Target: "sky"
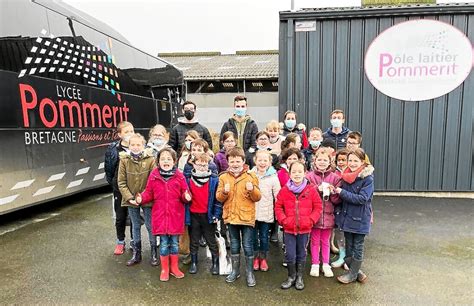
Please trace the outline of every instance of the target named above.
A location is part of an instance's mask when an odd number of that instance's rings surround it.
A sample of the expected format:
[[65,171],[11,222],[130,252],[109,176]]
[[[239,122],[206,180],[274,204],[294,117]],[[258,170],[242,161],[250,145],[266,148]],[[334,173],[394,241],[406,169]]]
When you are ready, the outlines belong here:
[[[278,50],[279,18],[279,11],[286,11],[291,9],[291,0],[62,0],[65,2],[104,22],[119,32],[128,39],[133,46],[155,56],[162,52],[183,52],[218,51],[224,54],[231,54],[238,50]],[[294,0],[295,9],[311,7],[360,6],[360,0]],[[444,2],[457,2],[454,0],[440,0]]]

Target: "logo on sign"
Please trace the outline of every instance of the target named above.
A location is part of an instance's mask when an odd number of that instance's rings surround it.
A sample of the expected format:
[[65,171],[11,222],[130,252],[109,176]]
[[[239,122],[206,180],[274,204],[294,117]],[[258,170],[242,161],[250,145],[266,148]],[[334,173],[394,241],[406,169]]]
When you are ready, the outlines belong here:
[[427,19],[409,21],[398,24],[389,28],[376,37],[367,50],[365,57],[365,72],[367,77],[376,89],[388,96],[405,101],[418,101],[431,99],[439,97],[450,92],[460,85],[467,77],[471,71],[473,60],[473,51],[471,42],[461,31],[446,23]]

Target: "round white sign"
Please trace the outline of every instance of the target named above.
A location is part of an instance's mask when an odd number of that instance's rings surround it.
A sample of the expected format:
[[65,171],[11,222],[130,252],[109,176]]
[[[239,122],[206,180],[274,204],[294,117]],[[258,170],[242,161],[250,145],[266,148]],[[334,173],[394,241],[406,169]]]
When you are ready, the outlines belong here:
[[473,63],[473,50],[471,42],[461,31],[449,24],[439,21],[423,19],[403,22],[388,28],[373,40],[365,55],[365,72],[367,77],[376,89],[388,96],[405,101],[418,101],[431,99],[439,97],[452,91],[464,81],[470,73]]

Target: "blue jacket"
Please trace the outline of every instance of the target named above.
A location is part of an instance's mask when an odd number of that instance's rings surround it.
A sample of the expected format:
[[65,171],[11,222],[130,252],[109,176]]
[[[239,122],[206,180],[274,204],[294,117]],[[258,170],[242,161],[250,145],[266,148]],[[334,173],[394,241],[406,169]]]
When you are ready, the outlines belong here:
[[342,200],[342,207],[338,222],[342,231],[360,234],[367,234],[370,232],[372,211],[372,200],[374,188],[373,175],[374,168],[369,164],[359,175],[353,183],[349,184],[343,181],[342,186],[342,190],[339,196]]
[[328,128],[323,134],[323,138],[325,139],[327,138],[331,139],[336,143],[337,149],[336,151],[342,148],[345,148],[346,146],[347,137],[350,131],[347,127],[343,126],[342,129],[341,133],[337,134],[336,134],[332,132],[332,128]]
[[[213,218],[220,220],[222,217],[222,205],[216,198],[216,194],[219,181],[218,176],[213,173],[210,178],[208,186],[209,186],[208,210],[208,221],[210,224],[213,223]],[[185,224],[189,226],[191,223],[191,219],[190,204],[185,204]],[[186,177],[186,181],[190,191],[190,187],[191,179]]]

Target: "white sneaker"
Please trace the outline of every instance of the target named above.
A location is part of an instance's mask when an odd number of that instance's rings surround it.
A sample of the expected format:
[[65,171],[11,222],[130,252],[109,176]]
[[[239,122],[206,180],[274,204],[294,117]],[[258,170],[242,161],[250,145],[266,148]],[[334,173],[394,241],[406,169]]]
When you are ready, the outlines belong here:
[[319,277],[319,264],[313,264],[311,265],[310,276],[316,277]]
[[333,277],[334,275],[332,271],[331,266],[328,264],[323,264],[322,269],[325,277]]

